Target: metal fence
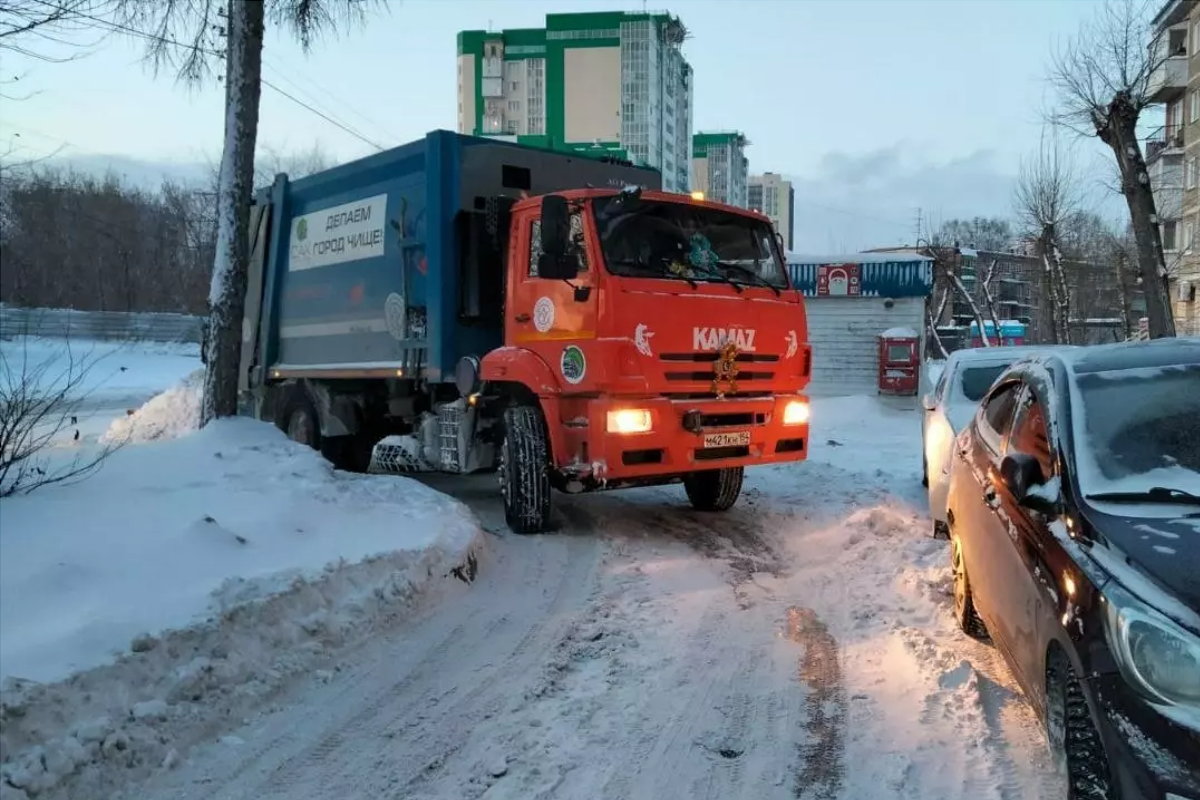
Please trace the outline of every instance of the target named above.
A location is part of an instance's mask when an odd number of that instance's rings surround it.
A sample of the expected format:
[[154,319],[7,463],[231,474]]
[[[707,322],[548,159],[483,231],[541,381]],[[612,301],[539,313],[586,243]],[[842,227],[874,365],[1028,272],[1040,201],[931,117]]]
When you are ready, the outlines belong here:
[[25,335],[52,338],[76,338],[80,339],[196,343],[201,342],[202,316],[167,313],[141,313],[22,308],[3,305],[0,309],[0,338],[8,339]]

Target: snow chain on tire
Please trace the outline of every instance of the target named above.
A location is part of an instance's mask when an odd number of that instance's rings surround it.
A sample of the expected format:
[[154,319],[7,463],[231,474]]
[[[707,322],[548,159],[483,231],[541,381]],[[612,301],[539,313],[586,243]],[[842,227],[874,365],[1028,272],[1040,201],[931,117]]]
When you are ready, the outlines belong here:
[[523,534],[544,532],[548,529],[551,503],[551,488],[549,470],[549,445],[544,419],[540,409],[534,406],[515,406],[507,409],[504,415],[504,437],[501,449],[500,478],[506,521],[513,532]]

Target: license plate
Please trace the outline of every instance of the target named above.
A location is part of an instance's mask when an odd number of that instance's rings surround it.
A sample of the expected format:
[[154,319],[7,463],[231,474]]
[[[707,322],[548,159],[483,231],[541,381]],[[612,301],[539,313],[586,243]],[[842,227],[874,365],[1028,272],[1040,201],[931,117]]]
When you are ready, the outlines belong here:
[[716,448],[746,446],[750,444],[751,436],[750,431],[742,431],[738,432],[710,433],[704,435],[704,448]]

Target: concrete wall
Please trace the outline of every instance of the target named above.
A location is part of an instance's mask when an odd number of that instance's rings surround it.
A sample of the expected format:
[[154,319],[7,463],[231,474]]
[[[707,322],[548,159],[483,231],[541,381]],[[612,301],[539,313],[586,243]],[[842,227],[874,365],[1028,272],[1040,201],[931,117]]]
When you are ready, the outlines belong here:
[[574,47],[564,49],[564,134],[566,142],[619,141],[621,130],[621,59],[619,47]]

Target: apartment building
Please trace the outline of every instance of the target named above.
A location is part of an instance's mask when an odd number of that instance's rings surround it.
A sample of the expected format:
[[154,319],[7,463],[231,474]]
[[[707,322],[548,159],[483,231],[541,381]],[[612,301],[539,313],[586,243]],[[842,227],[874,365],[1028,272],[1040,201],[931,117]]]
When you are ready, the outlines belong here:
[[748,180],[748,207],[766,215],[772,222],[782,237],[788,251],[794,251],[793,230],[795,195],[792,183],[776,173],[766,172],[760,175],[751,175]]
[[736,131],[698,132],[692,139],[691,181],[692,190],[704,193],[705,199],[743,208],[748,208],[749,169],[745,151],[750,142],[743,133]]
[[492,31],[463,31],[458,34],[458,132],[499,138],[553,149],[619,157],[661,170],[665,191],[689,192],[693,94],[692,70],[680,50],[688,32],[678,17],[663,13],[596,12],[546,15],[545,28]]
[[1196,299],[1200,284],[1200,56],[1200,3],[1195,0],[1169,0],[1154,18],[1156,35],[1151,45],[1151,55],[1159,65],[1151,77],[1148,89],[1150,101],[1164,106],[1164,125],[1151,133],[1146,144],[1147,166],[1155,196],[1166,262],[1171,277],[1170,290],[1177,332],[1183,335],[1200,335],[1200,306]]

